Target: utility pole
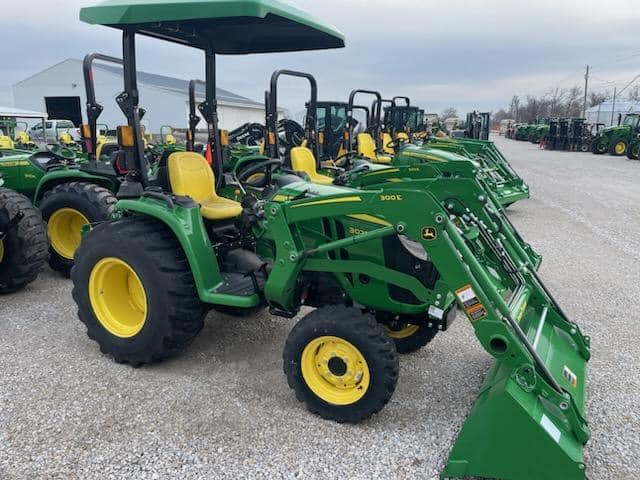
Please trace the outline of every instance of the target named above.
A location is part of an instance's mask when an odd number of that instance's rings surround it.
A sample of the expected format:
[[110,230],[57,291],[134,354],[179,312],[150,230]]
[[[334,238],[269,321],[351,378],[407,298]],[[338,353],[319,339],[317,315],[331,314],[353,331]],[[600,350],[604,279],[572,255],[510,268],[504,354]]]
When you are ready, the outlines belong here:
[[582,114],[583,118],[586,118],[587,100],[588,90],[589,70],[589,65],[587,65],[586,68],[585,78],[584,97],[583,106],[583,110]]
[[614,122],[615,106],[616,101],[617,87],[614,87],[613,99],[612,104],[611,122],[611,126],[613,126]]

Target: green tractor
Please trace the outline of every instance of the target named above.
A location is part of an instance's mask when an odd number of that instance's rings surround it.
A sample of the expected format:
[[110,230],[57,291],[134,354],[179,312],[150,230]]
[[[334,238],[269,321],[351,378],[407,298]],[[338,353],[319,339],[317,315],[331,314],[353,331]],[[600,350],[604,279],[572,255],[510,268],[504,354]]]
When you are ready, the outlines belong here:
[[48,245],[45,225],[41,214],[25,196],[7,188],[3,187],[3,179],[0,174],[0,294],[15,292],[35,280],[47,261],[48,255]]
[[[116,201],[115,194],[125,173],[115,155],[114,144],[100,141],[97,121],[103,108],[96,100],[92,69],[93,63],[98,61],[122,64],[120,59],[94,53],[85,58],[83,68],[87,98],[87,114],[89,125],[83,127],[85,153],[80,155],[73,149],[57,144],[47,144],[44,149],[35,152],[15,151],[0,157],[0,173],[4,178],[7,187],[24,195],[39,208],[46,223],[50,247],[49,266],[68,277],[73,264],[75,252],[80,243],[82,225],[108,220],[113,213]],[[115,158],[105,161],[105,157],[112,154]]]
[[620,156],[628,154],[632,143],[636,143],[635,141],[640,133],[640,114],[635,113],[631,113],[626,115],[622,124],[605,128],[593,139],[591,146],[591,151],[595,154],[601,154],[608,153],[615,156]]
[[[590,434],[584,413],[589,338],[564,314],[489,202],[475,214],[467,206],[479,202],[482,189],[475,179],[423,174],[431,165],[383,169],[381,175],[395,174],[372,190],[312,183],[284,170],[280,159],[267,158],[236,176],[223,172],[215,93],[215,54],[244,54],[337,48],[345,45],[341,33],[298,10],[275,1],[208,0],[182,1],[177,11],[173,0],[112,0],[81,10],[81,20],[122,30],[124,71],[123,109],[129,125],[120,128],[119,144],[129,172],[119,188],[116,218],[91,227],[78,250],[72,276],[79,317],[102,350],[119,361],[137,365],[158,361],[177,353],[199,333],[209,306],[241,313],[264,305],[276,316],[293,317],[304,304],[316,308],[297,322],[284,345],[283,360],[287,382],[312,413],[340,422],[359,422],[380,411],[392,396],[399,374],[397,348],[387,331],[410,337],[420,331],[444,330],[452,318],[451,299],[464,311],[484,349],[497,360],[450,454],[442,477],[544,478],[585,479],[582,449]],[[135,47],[137,35],[149,36],[203,50],[205,58],[206,96],[199,108],[206,120],[213,167],[197,152],[173,152],[159,168],[157,180],[149,177],[143,143],[137,87]],[[218,196],[218,191],[230,185],[247,192],[240,203]],[[249,194],[245,180],[262,173],[263,191],[259,199]],[[514,443],[514,438],[527,438],[527,449]]]

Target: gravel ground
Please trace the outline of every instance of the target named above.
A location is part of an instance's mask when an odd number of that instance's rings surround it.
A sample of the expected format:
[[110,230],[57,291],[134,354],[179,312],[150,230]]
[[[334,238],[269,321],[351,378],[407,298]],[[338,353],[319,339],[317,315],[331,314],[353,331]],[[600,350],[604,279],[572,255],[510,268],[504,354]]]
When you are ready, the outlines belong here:
[[[281,348],[292,323],[266,317],[239,320],[212,313],[203,332],[184,354],[160,365],[136,369],[118,365],[101,355],[76,317],[68,282],[47,271],[23,292],[0,299],[0,479],[71,478],[143,479],[192,478],[398,478],[435,479],[491,364],[491,359],[480,347],[466,321],[462,318],[421,352],[402,357],[400,382],[391,403],[376,417],[358,426],[338,425],[308,414],[287,386],[281,370]],[[637,479],[640,475],[639,397],[640,341],[636,324],[640,283],[640,164],[620,158],[587,154],[540,151],[532,144],[497,139],[499,146],[531,186],[533,199],[512,206],[509,214],[522,233],[545,258],[541,273],[565,310],[593,337],[593,357],[589,365],[588,412],[593,437],[585,450],[589,479]]]

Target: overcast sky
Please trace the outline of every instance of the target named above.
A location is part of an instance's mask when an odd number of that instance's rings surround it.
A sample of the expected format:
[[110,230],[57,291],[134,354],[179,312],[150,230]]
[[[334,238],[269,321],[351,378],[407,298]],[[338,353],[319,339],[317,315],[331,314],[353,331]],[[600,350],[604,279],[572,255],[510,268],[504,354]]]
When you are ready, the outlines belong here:
[[[507,105],[512,95],[543,94],[555,87],[582,85],[585,64],[593,65],[593,87],[599,89],[625,84],[640,72],[640,6],[636,0],[537,0],[533,2],[517,2],[509,0],[445,2],[434,0],[289,0],[295,5],[338,27],[346,36],[346,49],[284,54],[225,57],[219,60],[218,85],[261,102],[272,70],[285,68],[308,71],[318,78],[320,99],[345,99],[352,88],[378,89],[385,97],[407,95],[428,111],[438,112],[452,105],[464,113],[470,109],[493,110]],[[106,27],[85,25],[78,21],[79,7],[95,3],[90,0],[32,0],[28,2],[4,1],[0,20],[2,67],[0,78],[0,105],[13,105],[11,85],[66,58],[81,58],[87,53],[96,51],[119,56],[119,34]],[[199,52],[155,40],[146,39],[139,42],[138,69],[189,79],[203,77],[202,58]],[[299,81],[288,81],[280,91],[283,105],[293,112],[301,110],[305,91]]]

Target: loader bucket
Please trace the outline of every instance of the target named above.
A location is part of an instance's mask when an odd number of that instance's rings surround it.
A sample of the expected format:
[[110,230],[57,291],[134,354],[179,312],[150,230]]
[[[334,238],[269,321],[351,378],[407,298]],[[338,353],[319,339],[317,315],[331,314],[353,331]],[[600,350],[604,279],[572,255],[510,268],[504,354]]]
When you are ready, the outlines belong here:
[[454,250],[458,252],[470,276],[469,284],[456,290],[460,304],[469,318],[482,345],[496,359],[451,451],[448,461],[441,477],[479,477],[516,480],[563,480],[584,479],[583,446],[590,436],[584,413],[586,382],[586,364],[590,356],[590,339],[582,334],[578,326],[567,318],[534,269],[519,262],[511,249],[511,240],[494,235],[480,223],[471,221],[445,227],[445,234]]
[[[523,380],[501,361],[497,360],[487,377],[476,401],[452,449],[442,478],[475,476],[491,478],[521,480],[581,480],[585,478],[585,467],[583,463],[583,443],[587,440],[582,428],[576,436],[561,410],[554,410],[542,396],[535,395],[522,385]],[[585,371],[586,360],[566,333],[558,329],[546,318],[544,311],[529,311],[522,323],[527,337],[541,357],[548,369],[557,379],[563,388],[570,393],[576,408],[580,415],[584,414],[586,376]]]

